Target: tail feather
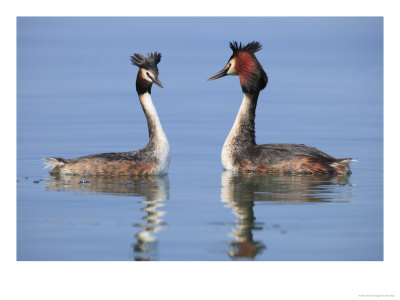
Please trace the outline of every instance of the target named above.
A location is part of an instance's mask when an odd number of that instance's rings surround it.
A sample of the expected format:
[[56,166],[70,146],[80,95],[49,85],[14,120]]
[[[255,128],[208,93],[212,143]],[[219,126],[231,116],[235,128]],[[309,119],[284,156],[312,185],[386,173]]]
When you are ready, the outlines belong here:
[[329,164],[335,169],[336,174],[341,175],[350,175],[351,173],[351,171],[349,165],[352,162],[356,161],[355,159],[351,158],[342,158],[340,159],[336,159],[333,163]]
[[44,159],[45,168],[50,168],[51,170],[55,168],[56,167],[60,166],[60,167],[65,165],[67,163],[64,159],[60,158],[51,157],[49,158],[44,158],[43,161]]
[[357,160],[352,158],[339,158],[341,159],[336,159],[336,161],[335,162],[344,164],[348,165],[352,162],[357,162]]

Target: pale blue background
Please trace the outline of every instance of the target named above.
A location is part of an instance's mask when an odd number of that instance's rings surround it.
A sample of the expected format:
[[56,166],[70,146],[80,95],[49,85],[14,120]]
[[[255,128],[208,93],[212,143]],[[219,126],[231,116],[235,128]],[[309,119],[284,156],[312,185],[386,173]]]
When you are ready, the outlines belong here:
[[[49,179],[40,159],[49,156],[74,157],[93,153],[134,150],[148,143],[146,123],[135,92],[136,67],[130,64],[129,57],[133,52],[144,53],[158,50],[163,56],[159,68],[164,90],[154,86],[152,95],[173,152],[169,175],[169,198],[163,207],[165,228],[157,234],[157,247],[152,247],[150,259],[171,260],[227,260],[231,232],[237,218],[221,200],[221,175],[220,150],[233,122],[242,97],[237,78],[229,77],[210,82],[205,80],[224,66],[231,54],[228,43],[233,40],[247,42],[257,40],[264,46],[257,56],[269,76],[269,84],[261,94],[257,110],[256,129],[258,143],[291,142],[314,146],[337,157],[354,157],[360,162],[353,164],[349,186],[329,185],[320,197],[344,202],[317,203],[302,205],[285,202],[281,205],[255,201],[254,214],[263,229],[252,231],[255,238],[267,246],[255,259],[264,260],[383,260],[383,18],[24,18],[17,18],[17,187],[17,259],[22,260],[130,260],[135,258],[132,248],[138,228],[134,226],[143,216],[141,197],[107,195],[100,193],[81,193],[50,190],[44,187]],[[273,231],[277,224],[287,232],[283,234]]]

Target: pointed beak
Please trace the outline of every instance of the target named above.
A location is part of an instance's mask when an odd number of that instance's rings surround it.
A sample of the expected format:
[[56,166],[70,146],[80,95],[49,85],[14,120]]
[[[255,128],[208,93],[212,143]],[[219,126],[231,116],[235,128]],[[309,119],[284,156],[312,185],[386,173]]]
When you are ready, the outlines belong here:
[[159,87],[164,88],[162,84],[158,79],[159,78],[151,78],[153,82],[154,83],[159,86]]
[[231,65],[230,63],[226,65],[225,68],[220,71],[209,78],[208,77],[208,81],[213,80],[226,76],[229,69]]

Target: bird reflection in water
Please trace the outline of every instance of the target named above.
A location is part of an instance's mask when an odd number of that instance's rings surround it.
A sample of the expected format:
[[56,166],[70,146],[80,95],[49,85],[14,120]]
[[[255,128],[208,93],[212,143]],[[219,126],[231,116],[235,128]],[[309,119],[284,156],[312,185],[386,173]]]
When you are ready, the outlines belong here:
[[[253,258],[264,251],[266,247],[263,242],[254,240],[253,235],[253,231],[258,230],[263,230],[264,222],[256,222],[254,207],[256,200],[258,204],[297,203],[348,202],[340,199],[347,199],[352,195],[343,194],[343,186],[351,186],[347,176],[315,175],[300,175],[296,176],[284,175],[271,175],[259,174],[251,172],[239,172],[223,171],[221,178],[221,201],[226,203],[226,207],[231,207],[234,215],[238,217],[235,223],[235,226],[230,234],[235,240],[229,243],[231,249],[228,251],[228,255],[233,258]],[[271,224],[272,229],[281,230],[282,235],[288,231],[280,229],[280,224]],[[344,191],[351,193],[351,189]]]
[[157,253],[157,238],[156,233],[165,228],[166,224],[162,217],[167,213],[158,209],[165,205],[165,200],[169,199],[169,182],[168,175],[162,176],[149,176],[127,177],[89,177],[85,179],[76,176],[50,177],[46,180],[46,190],[57,191],[74,191],[86,193],[140,197],[145,199],[139,203],[145,205],[141,210],[145,212],[141,222],[132,225],[141,229],[135,236],[136,240],[133,246],[133,250],[135,254],[135,260],[154,260]]

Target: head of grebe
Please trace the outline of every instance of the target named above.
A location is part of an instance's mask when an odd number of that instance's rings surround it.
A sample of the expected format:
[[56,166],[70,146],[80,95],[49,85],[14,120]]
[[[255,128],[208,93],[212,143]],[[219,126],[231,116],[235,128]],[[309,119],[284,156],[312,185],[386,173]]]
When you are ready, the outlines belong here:
[[139,67],[139,71],[137,75],[136,86],[137,93],[140,95],[146,93],[151,94],[151,88],[153,83],[163,88],[163,86],[158,78],[159,73],[157,65],[161,60],[161,54],[157,52],[147,54],[147,58],[140,54],[135,53],[134,55],[130,57],[132,64]]
[[263,48],[259,42],[251,42],[246,45],[242,45],[242,43],[230,42],[230,47],[233,52],[226,65],[222,70],[209,78],[208,80],[212,80],[223,77],[227,75],[238,75],[242,89],[245,94],[256,94],[266,87],[268,80],[267,74],[254,54]]

